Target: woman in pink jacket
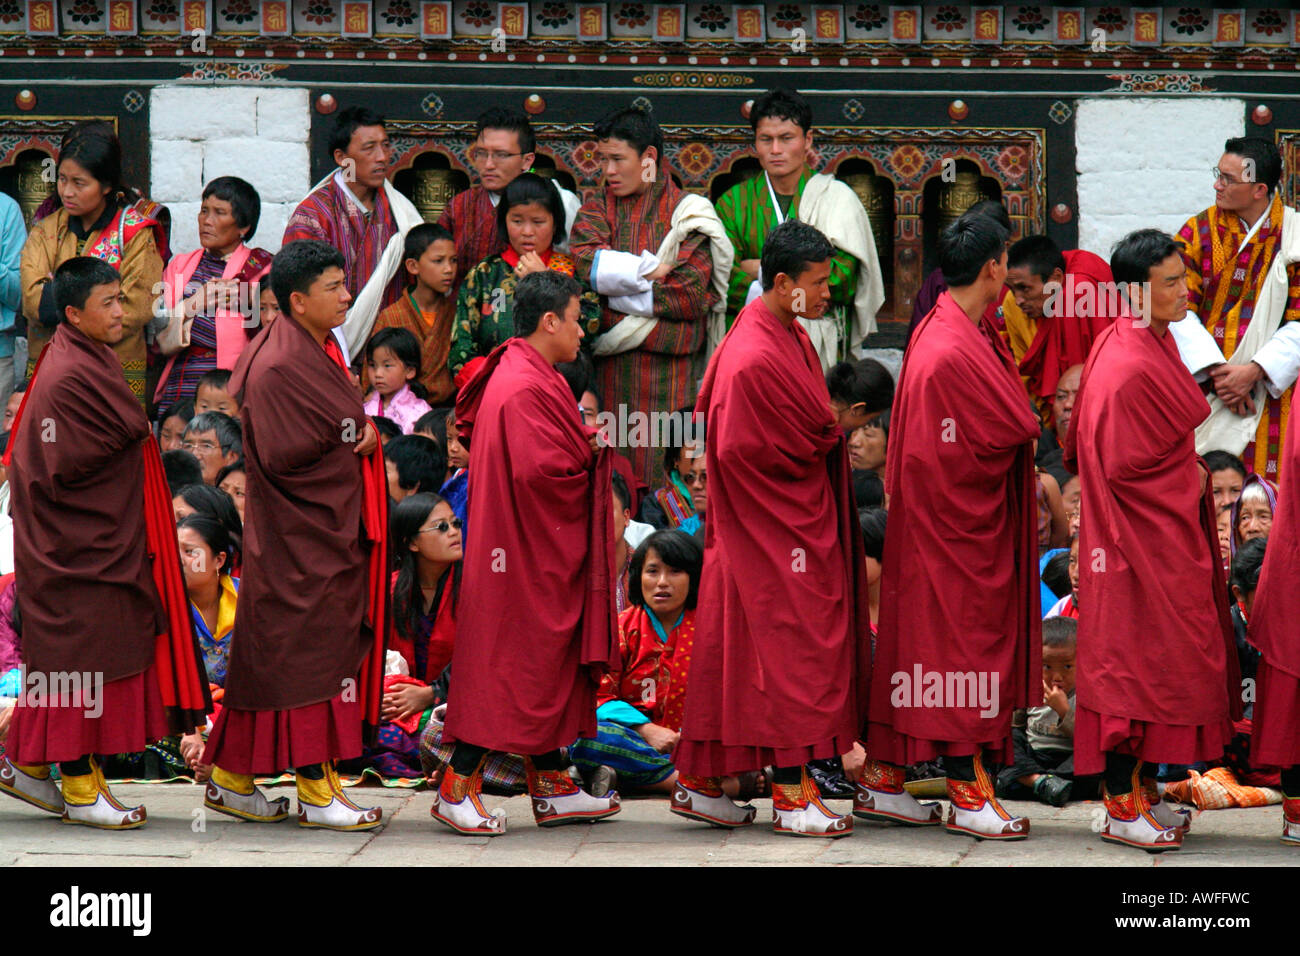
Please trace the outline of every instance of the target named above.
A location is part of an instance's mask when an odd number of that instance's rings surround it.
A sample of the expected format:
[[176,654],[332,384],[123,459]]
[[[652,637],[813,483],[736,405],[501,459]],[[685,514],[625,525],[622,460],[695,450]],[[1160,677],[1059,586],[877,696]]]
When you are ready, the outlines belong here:
[[228,176],[215,179],[204,188],[198,219],[201,248],[173,257],[163,273],[163,302],[173,318],[157,342],[165,355],[171,355],[155,394],[156,407],[166,407],[194,397],[200,376],[216,368],[233,369],[239,354],[259,328],[258,315],[259,290],[256,283],[268,273],[273,253],[244,244],[255,233],[260,215],[260,199],[255,189],[243,179]]

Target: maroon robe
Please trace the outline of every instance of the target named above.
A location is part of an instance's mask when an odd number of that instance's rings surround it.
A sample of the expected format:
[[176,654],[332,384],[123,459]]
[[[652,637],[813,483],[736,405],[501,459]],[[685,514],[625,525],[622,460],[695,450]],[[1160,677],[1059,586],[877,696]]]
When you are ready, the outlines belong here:
[[713,777],[772,765],[788,767],[849,752],[861,726],[870,659],[864,559],[842,432],[835,423],[822,369],[805,331],[797,323],[786,328],[760,297],[743,309],[709,364],[696,408],[706,414],[709,515],[705,527],[705,554],[681,737],[674,759],[683,773]]
[[45,698],[39,706],[18,706],[8,742],[11,758],[25,764],[77,759],[86,754],[137,751],[170,732],[195,729],[168,723],[154,668],[158,636],[167,632],[167,621],[154,581],[144,513],[145,458],[142,452],[151,431],[140,405],[121,375],[121,365],[113,350],[64,321],[55,330],[24,402],[22,425],[12,433],[10,482],[24,662],[29,679],[43,674],[51,687],[56,674],[84,674],[102,682],[98,716],[89,716],[76,700]]
[[[943,754],[965,757],[985,748],[993,759],[1011,761],[1011,711],[1041,702],[1041,639],[1037,573],[1036,516],[1032,442],[1041,433],[1008,348],[985,321],[978,328],[945,290],[907,347],[895,395],[886,467],[889,520],[882,563],[880,610],[866,743],[869,757],[896,764],[916,763]],[[934,685],[932,675],[939,675],[945,693],[928,696]]]
[[[1249,623],[1248,639],[1262,654],[1257,671],[1250,757],[1253,765],[1287,768],[1300,764],[1300,629],[1295,626],[1300,617],[1300,592],[1294,583],[1300,575],[1300,510],[1295,492],[1279,495]],[[1297,433],[1299,415],[1291,414],[1282,450],[1284,474],[1300,475],[1300,437]]]
[[242,576],[222,711],[203,759],[236,773],[265,773],[359,755],[363,741],[358,671],[375,641],[368,619],[367,539],[363,523],[363,460],[353,448],[364,437],[367,420],[358,394],[347,374],[302,325],[287,316],[259,334],[241,354],[228,389],[240,401],[247,483]]
[[1240,678],[1219,553],[1211,493],[1196,456],[1193,430],[1209,413],[1207,401],[1181,361],[1174,339],[1123,315],[1098,337],[1083,373],[1066,443],[1065,460],[1081,479],[1078,648],[1076,674],[1075,770],[1083,774],[1102,772],[1107,750],[1130,754],[1151,762],[1184,764],[1219,758],[1233,733],[1230,717],[1242,714]]
[[530,755],[546,753],[596,733],[596,693],[602,676],[619,654],[614,598],[612,473],[609,448],[596,455],[588,443],[595,430],[581,424],[566,380],[527,341],[513,337],[490,353],[482,369],[462,389],[455,404],[461,441],[470,449],[468,519],[474,535],[465,556],[444,741],[462,741],[495,750]]
[[1018,365],[1030,392],[1044,407],[1051,408],[1060,375],[1067,369],[1086,361],[1095,339],[1116,319],[1110,303],[1113,294],[1102,291],[1107,287],[1113,288],[1111,271],[1108,264],[1098,256],[1085,250],[1066,250],[1063,254],[1066,267],[1056,315],[1044,315],[1037,320],[1035,337]]

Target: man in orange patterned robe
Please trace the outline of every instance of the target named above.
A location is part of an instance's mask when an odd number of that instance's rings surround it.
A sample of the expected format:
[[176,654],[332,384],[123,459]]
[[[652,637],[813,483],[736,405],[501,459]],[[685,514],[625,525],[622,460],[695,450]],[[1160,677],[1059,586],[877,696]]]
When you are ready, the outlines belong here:
[[1271,141],[1253,137],[1229,138],[1215,172],[1216,204],[1188,220],[1177,236],[1188,272],[1189,309],[1199,317],[1208,336],[1188,324],[1176,334],[1183,359],[1212,399],[1212,416],[1197,431],[1197,453],[1222,449],[1241,456],[1250,470],[1277,482],[1282,444],[1300,362],[1300,312],[1300,224],[1293,209],[1284,206],[1277,189],[1282,169],[1281,157]]

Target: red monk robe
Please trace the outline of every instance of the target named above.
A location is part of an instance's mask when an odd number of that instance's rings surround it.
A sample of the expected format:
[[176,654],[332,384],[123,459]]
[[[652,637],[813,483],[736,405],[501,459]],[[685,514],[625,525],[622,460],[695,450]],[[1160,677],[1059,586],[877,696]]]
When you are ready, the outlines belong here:
[[241,354],[228,389],[240,401],[247,480],[243,570],[222,711],[202,760],[236,774],[271,773],[360,755],[363,746],[363,708],[368,723],[376,723],[379,670],[374,669],[376,648],[382,656],[388,576],[383,553],[386,498],[376,490],[384,488],[382,456],[378,450],[366,462],[353,450],[368,426],[359,395],[352,385],[332,336],[321,346],[301,324],[287,316],[260,333]]
[[[967,757],[983,747],[993,760],[1011,761],[1011,711],[1041,702],[1041,647],[1032,441],[1041,433],[1006,345],[990,326],[977,327],[946,291],[908,344],[895,395],[886,478],[890,505],[881,584],[880,609],[866,745],[869,757],[899,766],[929,760],[941,754]],[[958,706],[957,678],[974,675],[959,688],[967,706]],[[935,695],[931,675],[938,675],[945,693]]]
[[[1300,764],[1300,627],[1300,591],[1294,585],[1300,574],[1300,502],[1291,490],[1279,496],[1249,623],[1249,640],[1261,653],[1257,674],[1250,756],[1253,764],[1287,769]],[[1296,435],[1299,416],[1291,415],[1283,451],[1283,473],[1289,476],[1300,475],[1300,436]]]
[[42,356],[12,430],[5,463],[10,469],[15,557],[22,583],[18,593],[28,691],[40,690],[33,676],[74,673],[102,683],[95,700],[54,702],[45,696],[32,707],[20,698],[7,741],[8,755],[17,765],[77,760],[86,754],[133,752],[170,733],[193,732],[211,706],[202,660],[190,622],[169,498],[156,445],[141,407],[122,376],[120,363],[112,349],[66,322],[59,324]]
[[596,456],[588,442],[594,431],[580,422],[568,384],[530,343],[513,337],[491,352],[481,370],[461,390],[456,405],[461,442],[470,450],[468,520],[474,535],[465,557],[444,742],[462,741],[492,750],[535,756],[572,744],[578,736],[596,736],[596,693],[600,680],[619,653],[614,601],[612,485],[609,449]]
[[1181,361],[1173,339],[1124,315],[1098,338],[1083,374],[1066,442],[1066,463],[1081,479],[1078,648],[1076,693],[1075,770],[1082,775],[1103,772],[1107,750],[1135,756],[1145,761],[1184,764],[1220,758],[1233,733],[1230,717],[1241,717],[1241,686],[1217,541],[1212,496],[1194,450],[1194,429],[1208,414],[1208,403]]
[[760,297],[744,308],[711,360],[696,407],[705,414],[708,434],[706,453],[710,490],[704,561],[681,739],[673,759],[683,774],[710,778],[768,766],[793,767],[850,752],[861,726],[870,661],[868,611],[859,525],[853,505],[845,445],[833,415],[821,365],[802,326],[785,327]]
[[1050,411],[1059,377],[1066,369],[1086,361],[1096,338],[1115,320],[1114,296],[1111,271],[1107,261],[1086,250],[1067,250],[1062,253],[1066,263],[1065,276],[1060,293],[1045,304],[1044,315],[1037,320],[1035,335],[1019,364],[1019,372],[1025,377],[1026,385],[1040,408]]

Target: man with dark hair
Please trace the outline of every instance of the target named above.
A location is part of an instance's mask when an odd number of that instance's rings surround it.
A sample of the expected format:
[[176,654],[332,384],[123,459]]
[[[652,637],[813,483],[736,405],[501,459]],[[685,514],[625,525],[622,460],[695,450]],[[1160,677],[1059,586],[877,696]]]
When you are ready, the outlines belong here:
[[1300,266],[1300,226],[1295,209],[1284,206],[1278,185],[1282,167],[1279,151],[1270,140],[1254,137],[1229,138],[1214,172],[1215,204],[1188,220],[1177,236],[1187,270],[1188,306],[1195,321],[1170,325],[1183,360],[1210,397],[1211,415],[1196,429],[1197,452],[1222,449],[1242,457],[1250,470],[1275,482],[1281,481],[1280,465],[1300,359]]
[[[581,275],[601,297],[600,334],[594,344],[598,392],[607,408],[623,407],[653,416],[679,408],[691,401],[703,364],[705,342],[719,340],[725,319],[726,288],[735,253],[709,201],[681,189],[673,180],[663,155],[663,135],[650,113],[635,107],[617,110],[597,123],[593,132],[606,186],[580,209],[572,231],[571,252]],[[649,485],[655,481],[655,463],[647,442],[620,448],[632,461],[637,477]]]
[[727,317],[735,318],[746,303],[763,291],[756,282],[764,243],[771,230],[788,218],[810,223],[836,246],[830,280],[832,304],[822,319],[799,318],[813,343],[825,372],[837,361],[851,356],[866,334],[876,331],[876,312],[885,299],[883,279],[871,227],[864,208],[851,189],[829,173],[813,173],[807,162],[813,148],[812,109],[799,92],[776,88],[757,97],[748,116],[754,132],[754,146],[764,173],[732,186],[717,202],[717,212],[735,249],[735,263],[728,286]]
[[[762,256],[763,295],[748,305],[710,361],[697,406],[705,414],[709,435],[705,458],[711,493],[697,629],[676,764],[680,772],[670,809],[678,815],[723,827],[749,826],[757,815],[753,806],[738,806],[721,790],[721,777],[771,766],[774,833],[837,838],[851,834],[853,819],[828,810],[803,765],[853,752],[862,720],[870,649],[865,566],[843,435],[832,414],[821,364],[797,316],[820,317],[830,305],[831,242],[809,224],[790,219],[768,235]],[[781,434],[780,449],[773,449],[770,435]]]
[[202,465],[193,453],[180,449],[162,452],[161,458],[167,483],[173,499],[181,489],[193,484],[204,484]]
[[[402,265],[405,233],[424,221],[416,209],[387,179],[393,151],[381,116],[365,107],[352,106],[338,112],[330,140],[331,157],[338,168],[315,185],[289,218],[282,241],[284,246],[301,239],[320,239],[343,253],[346,288],[353,301],[345,322],[333,333],[346,344],[345,359],[350,362],[359,355],[369,337],[380,310],[400,299],[407,280]],[[281,311],[288,315],[281,300]]]
[[862,359],[855,362],[839,362],[826,373],[826,382],[833,412],[841,429],[848,435],[891,408],[894,395],[894,378],[882,363],[873,359]]
[[475,545],[466,552],[444,741],[456,745],[431,809],[432,816],[458,833],[491,837],[505,832],[505,813],[485,810],[481,798],[483,760],[491,749],[524,755],[534,816],[540,827],[597,820],[619,812],[618,794],[594,798],[571,783],[561,748],[596,733],[596,693],[601,676],[619,652],[613,613],[612,474],[607,450],[597,450],[596,432],[579,421],[571,393],[554,365],[576,359],[582,337],[578,283],[571,277],[546,271],[527,274],[517,286],[514,315],[517,335],[496,348],[458,395],[456,409],[461,442],[470,448],[470,509]]
[[1241,688],[1217,537],[1216,514],[1207,473],[1196,456],[1194,430],[1209,412],[1205,399],[1182,364],[1170,330],[1188,314],[1187,270],[1177,241],[1156,229],[1133,231],[1116,245],[1109,265],[1127,300],[1127,311],[1099,337],[1084,370],[1065,449],[1065,464],[1079,474],[1082,486],[1078,579],[1079,621],[1075,761],[1077,774],[1105,773],[1107,819],[1102,839],[1155,852],[1180,848],[1187,821],[1160,800],[1154,781],[1156,763],[1189,764],[1221,757],[1241,711]]
[[196,415],[187,426],[182,441],[182,448],[194,455],[202,467],[204,484],[215,484],[217,472],[238,460],[243,453],[241,428],[238,421],[220,412],[210,411]]
[[[196,732],[211,707],[207,681],[190,620],[169,494],[155,440],[111,347],[124,335],[119,273],[100,258],[75,257],[58,266],[52,281],[60,320],[30,385],[24,410],[12,426],[4,460],[12,485],[14,552],[23,582],[16,601],[21,614],[24,684],[0,760],[0,790],[72,823],[113,830],[132,829],[147,822],[144,807],[124,808],[110,793],[94,755],[137,751],[168,734]],[[51,779],[51,763],[59,762],[62,788]]]
[[[923,282],[913,301],[913,308],[905,342],[909,342],[917,326],[933,309],[939,297],[948,287],[941,268],[936,266]],[[966,212],[993,217],[1011,236],[1012,223],[1005,207],[1000,200],[985,200],[972,205]],[[1014,296],[1004,287],[1003,291],[988,308],[985,318],[991,327],[1003,333],[1002,321],[998,310],[1014,302]]]
[[[476,123],[474,144],[470,151],[470,158],[479,176],[479,183],[453,196],[437,223],[454,234],[459,268],[453,288],[453,295],[471,269],[486,258],[505,250],[507,243],[505,234],[499,227],[497,210],[505,188],[520,175],[531,170],[535,159],[535,138],[528,115],[519,109],[495,106],[480,114]],[[554,248],[567,250],[567,237],[581,203],[578,196],[553,182],[562,202],[566,229],[554,237]]]
[[340,830],[369,830],[381,825],[381,810],[357,807],[343,792],[333,762],[361,754],[364,727],[378,727],[387,595],[385,468],[377,431],[366,417],[331,329],[343,321],[350,300],[340,253],[321,241],[303,240],[286,245],[271,264],[270,281],[284,314],[244,349],[228,386],[240,402],[245,451],[246,513],[242,580],[222,709],[201,762],[215,766],[203,801],[209,809],[256,822],[276,822],[288,816],[288,797],[270,801],[253,783],[253,775],[296,769],[299,826]]
[[1058,382],[1065,370],[1085,362],[1096,336],[1113,321],[1120,307],[1108,264],[1098,256],[1085,250],[1061,250],[1048,235],[1030,235],[1013,244],[1008,251],[1006,284],[1014,299],[1002,305],[1007,340],[1030,396],[1046,427],[1053,425],[1053,404]]
[[[984,839],[1022,840],[1029,832],[1029,820],[1009,814],[997,800],[982,754],[999,763],[1012,760],[1011,711],[1041,701],[1037,527],[1032,443],[1040,431],[1010,352],[986,319],[988,307],[1000,296],[1006,274],[1007,230],[992,217],[968,211],[941,235],[939,260],[948,287],[912,336],[901,368],[892,413],[885,478],[890,532],[886,537],[864,769],[855,800],[855,814],[866,819],[912,825],[945,825],[948,831]],[[903,766],[943,757],[951,809],[943,822],[938,804],[921,804],[905,791]]]

